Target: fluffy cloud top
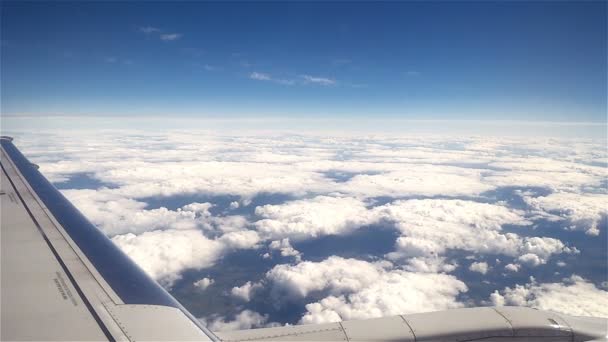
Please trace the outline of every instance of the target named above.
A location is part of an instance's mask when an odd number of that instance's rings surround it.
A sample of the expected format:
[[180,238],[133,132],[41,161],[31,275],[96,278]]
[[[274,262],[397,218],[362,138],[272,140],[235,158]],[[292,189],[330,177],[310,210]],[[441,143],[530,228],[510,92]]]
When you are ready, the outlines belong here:
[[482,174],[480,170],[440,165],[408,165],[399,170],[380,174],[372,175],[363,174],[355,176],[340,187],[342,191],[364,196],[396,196],[417,195],[432,196],[436,195],[459,196],[477,195],[485,191],[494,189],[493,185],[485,184],[482,179]]
[[506,265],[505,265],[504,269],[507,271],[512,272],[518,272],[521,266],[522,265],[510,263]]
[[306,305],[307,312],[302,318],[301,323],[319,323],[337,321],[344,319],[359,319],[416,312],[438,310],[463,306],[455,299],[459,293],[467,291],[466,285],[451,275],[409,272],[391,269],[390,263],[382,262],[372,263],[354,259],[346,259],[338,257],[331,257],[321,262],[302,262],[294,266],[286,265],[277,265],[266,274],[266,281],[270,284],[273,297],[283,300],[295,300],[304,298],[313,292],[321,292],[327,296],[320,301]]
[[608,215],[608,194],[584,194],[560,192],[541,197],[524,197],[524,200],[530,205],[540,210],[556,213],[572,222],[571,229],[578,229],[583,230],[589,235],[599,235],[599,231],[598,224],[602,217]]
[[193,283],[194,286],[202,290],[204,290],[214,283],[214,280],[210,278],[205,277]]
[[477,272],[485,275],[488,271],[489,269],[489,265],[485,262],[474,262],[469,266],[469,270],[473,272]]
[[403,234],[396,242],[396,251],[387,255],[392,260],[406,259],[414,257],[432,258],[442,254],[449,249],[458,249],[478,253],[496,253],[516,257],[529,254],[536,258],[537,264],[545,263],[552,254],[574,251],[556,239],[544,237],[522,237],[513,233],[503,233],[501,226],[506,224],[519,225],[527,225],[532,224],[525,217],[522,211],[511,209],[501,205],[490,204],[459,200],[428,200],[419,200],[398,201],[373,209],[387,220],[394,221]]
[[163,231],[159,230],[147,232],[137,235],[131,233],[116,236],[111,240],[118,246],[153,278],[169,286],[176,280],[180,278],[181,271],[190,268],[203,268],[211,266],[221,255],[225,247],[221,242],[208,239],[198,230],[180,230],[172,229]]
[[201,319],[201,320],[211,331],[228,331],[249,329],[276,326],[276,323],[267,323],[268,319],[268,315],[262,315],[254,311],[248,310],[244,310],[236,315],[233,320],[226,320],[226,318],[220,317],[211,320]]
[[298,200],[279,205],[266,205],[256,208],[256,214],[263,218],[255,223],[256,227],[263,235],[273,238],[289,237],[293,239],[298,239],[328,235],[334,235],[348,232],[370,222],[372,218],[365,205],[362,201],[349,197],[337,197],[319,196],[309,200]]
[[523,285],[517,285],[512,288],[507,287],[501,292],[496,291],[491,295],[490,299],[493,305],[501,306],[505,305],[528,306],[544,310],[550,310],[576,316],[587,316],[608,317],[608,292],[604,290],[599,289],[592,284],[581,277],[574,275],[565,279],[563,283],[545,283],[539,284],[533,278],[530,283]]
[[250,301],[252,296],[255,292],[256,291],[262,288],[262,285],[258,283],[252,283],[250,280],[243,285],[239,287],[233,287],[231,291],[231,295],[242,300],[246,302]]
[[300,262],[302,257],[301,253],[292,247],[291,242],[290,244],[289,238],[283,238],[285,239],[272,241],[269,245],[269,250],[276,250],[280,251],[281,256],[286,257],[291,256],[295,258],[296,262]]

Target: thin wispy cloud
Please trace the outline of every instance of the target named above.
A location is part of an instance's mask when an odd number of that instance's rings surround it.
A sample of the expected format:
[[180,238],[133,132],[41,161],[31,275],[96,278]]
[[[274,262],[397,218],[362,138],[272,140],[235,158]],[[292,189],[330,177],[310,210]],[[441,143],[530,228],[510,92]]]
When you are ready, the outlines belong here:
[[160,29],[155,27],[149,26],[139,27],[139,31],[146,34],[156,33],[161,31]]
[[301,77],[304,81],[305,84],[311,84],[309,83],[316,84],[326,86],[336,85],[337,82],[333,79],[323,77],[319,77],[308,75],[301,75]]
[[162,41],[174,41],[180,39],[183,35],[184,34],[171,32],[172,33],[163,33],[166,32],[162,29],[156,27],[150,26],[141,26],[143,27],[139,27],[138,31],[147,35],[151,35],[158,36],[158,38]]
[[249,74],[249,78],[255,80],[272,82],[283,85],[293,85],[297,82],[293,81],[295,80],[276,78],[272,77],[270,74],[259,72],[253,72]]
[[249,75],[250,79],[265,81],[269,81],[272,79],[270,75],[263,73],[257,72],[253,72]]
[[330,78],[313,76],[309,75],[300,75],[299,78],[278,78],[274,77],[267,73],[259,72],[253,72],[249,74],[249,78],[255,80],[272,82],[283,85],[309,85],[332,86],[339,84],[336,80]]
[[410,70],[405,72],[405,75],[410,77],[419,76],[422,74],[418,71],[412,70]]
[[219,67],[207,64],[206,64],[202,66],[204,67],[203,68],[207,71],[217,71],[221,69]]
[[170,33],[168,34],[162,34],[160,35],[160,39],[163,41],[173,41],[181,38],[184,35],[177,33]]

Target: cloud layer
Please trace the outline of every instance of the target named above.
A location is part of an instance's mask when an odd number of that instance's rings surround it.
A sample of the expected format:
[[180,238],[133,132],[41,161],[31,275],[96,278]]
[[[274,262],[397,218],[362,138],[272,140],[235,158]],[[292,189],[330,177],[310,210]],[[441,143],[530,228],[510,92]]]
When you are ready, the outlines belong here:
[[[233,303],[235,311],[223,316],[207,315],[207,322],[220,330],[265,325],[274,320],[273,313],[288,304],[299,306],[303,315],[288,323],[308,323],[372,317],[483,304],[478,295],[469,291],[468,281],[484,276],[488,284],[483,301],[491,294],[495,304],[513,304],[600,315],[605,313],[590,303],[603,294],[589,270],[584,279],[567,273],[569,264],[585,255],[583,242],[601,238],[604,234],[608,191],[605,186],[607,154],[604,141],[580,140],[467,137],[366,135],[254,134],[180,130],[159,133],[151,131],[48,132],[43,134],[15,134],[18,145],[40,168],[84,214],[153,277],[169,288],[179,284],[185,270],[201,270],[201,274],[187,283],[202,295],[211,291]],[[329,256],[304,247],[328,237],[339,237],[345,241],[362,230],[389,230],[395,234],[385,252],[369,255]],[[245,251],[259,257],[260,269],[229,284],[207,272],[229,256]],[[333,79],[302,75],[298,81],[328,86]],[[545,278],[522,286],[509,279],[527,275]],[[282,82],[267,73],[252,72],[250,78],[261,81]],[[140,30],[144,34],[160,35],[165,33],[151,26]],[[566,302],[574,293],[585,299],[581,305]],[[259,296],[269,296],[273,304],[262,308]],[[75,180],[84,177],[89,181],[83,188]]]
[[493,305],[501,306],[505,305],[528,306],[544,310],[550,310],[576,316],[585,316],[608,317],[608,307],[606,304],[608,296],[608,292],[598,288],[591,283],[581,277],[576,275],[571,276],[558,283],[538,283],[532,278],[530,283],[523,285],[517,285],[511,288],[507,287],[502,291],[495,291],[490,298]]

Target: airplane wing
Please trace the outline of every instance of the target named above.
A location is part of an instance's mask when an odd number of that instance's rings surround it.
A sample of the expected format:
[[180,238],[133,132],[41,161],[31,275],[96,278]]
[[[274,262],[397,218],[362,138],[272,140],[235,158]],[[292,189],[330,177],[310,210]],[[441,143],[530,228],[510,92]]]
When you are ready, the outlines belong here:
[[0,194],[0,259],[1,263],[0,286],[0,341],[24,340],[99,341],[245,341],[277,340],[288,341],[500,341],[606,341],[607,319],[569,316],[546,311],[514,307],[461,309],[327,324],[294,326],[212,333],[122,252],[98,229],[94,226],[25,158],[8,137],[0,137],[0,163],[2,168]]
[[121,341],[132,340],[210,341],[218,339],[160,286],[150,278],[109,240],[101,231],[94,226],[38,172],[37,167],[29,162],[12,143],[10,138],[2,136],[0,162],[2,170],[0,203],[1,209],[1,340]]

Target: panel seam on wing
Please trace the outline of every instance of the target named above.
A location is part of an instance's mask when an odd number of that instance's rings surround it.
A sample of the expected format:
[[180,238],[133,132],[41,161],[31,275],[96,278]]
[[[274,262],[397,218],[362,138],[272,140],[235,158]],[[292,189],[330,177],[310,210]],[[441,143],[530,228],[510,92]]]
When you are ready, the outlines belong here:
[[277,334],[265,335],[247,338],[233,339],[222,339],[222,341],[229,342],[248,341],[263,340],[263,339],[280,337],[289,336],[297,336],[311,334],[320,332],[339,331],[343,331],[343,329],[337,328],[331,328],[327,329],[321,329],[313,330],[297,333],[289,333]]

